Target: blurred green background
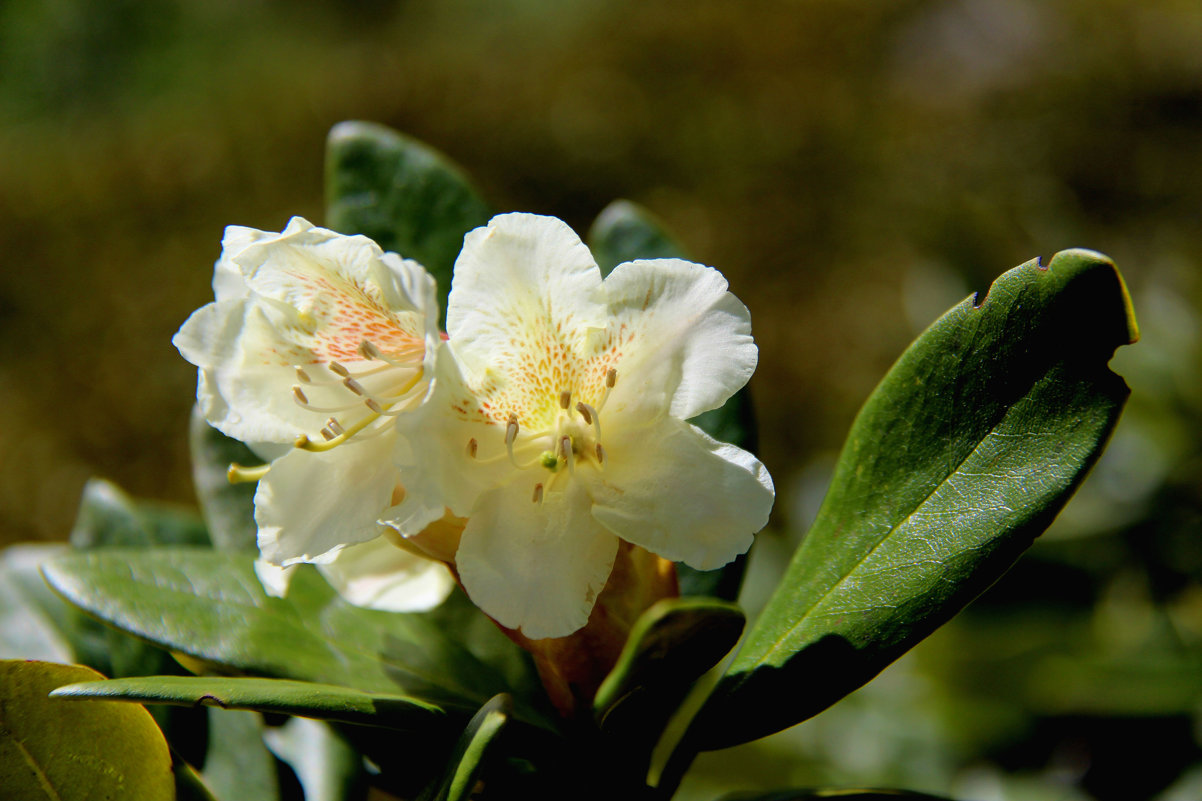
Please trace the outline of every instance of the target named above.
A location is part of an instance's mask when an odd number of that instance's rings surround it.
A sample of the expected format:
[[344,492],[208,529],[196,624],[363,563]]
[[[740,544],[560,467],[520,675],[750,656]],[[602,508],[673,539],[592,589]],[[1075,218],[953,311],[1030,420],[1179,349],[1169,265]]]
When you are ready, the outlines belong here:
[[761,451],[780,493],[773,527],[760,537],[745,602],[754,608],[811,519],[854,411],[907,342],[947,307],[1017,263],[1076,245],[1105,251],[1125,270],[1144,336],[1114,360],[1135,393],[1108,453],[1070,508],[1016,569],[971,608],[853,698],[799,728],[750,747],[702,759],[686,790],[706,799],[723,790],[811,783],[898,785],[971,799],[1194,799],[1202,797],[1202,592],[1199,310],[1202,279],[1202,4],[1194,0],[830,0],[691,2],[492,0],[425,2],[281,0],[6,0],[0,17],[0,543],[66,538],[84,480],[100,474],[140,496],[190,503],[185,431],[196,376],[169,344],[181,321],[206,300],[223,227],[235,223],[278,231],[294,213],[321,223],[323,138],[335,122],[352,117],[380,121],[427,141],[464,165],[496,207],[559,215],[582,232],[609,200],[625,196],[650,207],[699,260],[720,267],[752,313],[762,361],[752,385],[761,422]]

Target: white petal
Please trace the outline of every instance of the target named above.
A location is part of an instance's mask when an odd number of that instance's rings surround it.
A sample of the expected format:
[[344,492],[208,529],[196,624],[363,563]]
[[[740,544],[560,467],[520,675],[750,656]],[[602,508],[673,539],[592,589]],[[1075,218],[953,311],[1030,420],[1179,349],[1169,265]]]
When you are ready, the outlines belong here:
[[[316,435],[330,413],[304,408],[294,400],[292,387],[298,383],[297,366],[303,366],[317,383],[303,389],[313,407],[348,411],[351,416],[366,414],[357,397],[338,383],[342,379],[325,368],[333,360],[355,370],[379,365],[365,363],[358,348],[365,339],[415,370],[431,357],[430,349],[438,340],[434,279],[416,263],[385,252],[364,236],[346,237],[294,217],[282,234],[272,234],[239,227],[227,228],[223,253],[215,268],[214,287],[218,300],[193,313],[173,340],[184,356],[203,371],[198,397],[207,419],[226,434],[245,441],[289,443],[301,434]],[[405,375],[374,378],[382,390],[404,384]]]
[[498,622],[533,639],[567,636],[586,624],[596,598],[608,580],[619,541],[588,515],[589,499],[579,486],[571,483],[566,491],[546,493],[541,504],[531,501],[531,488],[522,480],[482,496],[463,533],[456,559],[463,586],[475,604]]
[[[505,442],[506,426],[477,413],[475,398],[464,382],[459,363],[445,343],[437,359],[434,380],[428,396],[420,407],[397,418],[397,445],[394,459],[400,471],[406,497],[400,507],[388,516],[387,521],[407,536],[416,534],[430,522],[441,517],[445,508],[460,516],[468,516],[480,494],[503,483],[515,469],[507,457]],[[476,442],[476,456],[471,455],[471,440]]]
[[454,269],[454,277],[448,301],[447,330],[468,372],[477,372],[489,368],[503,371],[520,366],[521,360],[512,358],[515,353],[541,347],[541,343],[529,341],[557,328],[575,331],[579,337],[587,336],[588,329],[604,326],[604,307],[600,302],[601,273],[588,249],[566,223],[552,217],[518,213],[495,216],[487,226],[468,233]]
[[291,575],[296,569],[296,565],[285,567],[275,565],[259,557],[254,564],[254,570],[267,595],[280,598],[285,597],[291,580]]
[[243,301],[225,301],[206,305],[192,314],[171,341],[186,359],[199,367],[198,402],[207,420],[226,435],[247,442],[291,443],[299,434],[321,428],[320,418],[298,406],[292,397],[291,386],[296,383],[295,368],[288,362],[263,357],[278,345],[274,327],[258,308]]
[[721,405],[748,381],[755,369],[759,353],[750,334],[750,316],[745,306],[729,291],[725,278],[715,269],[680,260],[662,259],[622,263],[605,279],[604,286],[612,317],[610,330],[625,328],[629,341],[617,366],[619,379],[609,403],[615,413],[648,420],[665,397],[670,398],[669,414],[684,420]]
[[409,612],[431,609],[444,601],[455,585],[452,575],[443,563],[421,557],[392,545],[382,536],[367,542],[349,546],[339,551],[331,562],[317,565],[320,571],[345,600],[359,606],[395,612]]
[[762,463],[747,451],[715,440],[690,424],[664,417],[659,423],[635,436],[619,436],[606,440],[606,465],[602,472],[577,473],[589,481],[594,503],[592,515],[621,538],[673,561],[681,561],[700,570],[716,569],[747,550],[756,532],[766,525],[775,495],[772,480]]
[[313,561],[342,545],[367,541],[379,535],[378,517],[389,506],[399,475],[390,461],[396,435],[392,431],[362,439],[355,439],[326,452],[312,452],[296,449],[272,463],[270,472],[259,483],[255,498],[255,513],[261,557],[279,566]]

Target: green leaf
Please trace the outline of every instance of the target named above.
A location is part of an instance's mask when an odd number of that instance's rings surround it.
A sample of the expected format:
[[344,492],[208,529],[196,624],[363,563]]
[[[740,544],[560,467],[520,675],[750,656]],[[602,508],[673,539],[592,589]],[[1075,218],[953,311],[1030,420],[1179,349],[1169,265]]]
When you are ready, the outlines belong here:
[[620,263],[641,259],[658,259],[662,258],[685,259],[689,258],[682,246],[665,231],[663,224],[644,207],[629,200],[616,200],[611,203],[598,215],[586,237],[590,249],[603,274],[607,275]]
[[198,407],[194,406],[190,420],[189,437],[193,480],[203,516],[214,546],[220,550],[257,552],[257,530],[253,517],[253,502],[256,486],[252,483],[231,483],[228,479],[228,468],[235,463],[247,466],[258,465],[263,461],[244,444],[223,434],[208,424]]
[[863,407],[852,428],[821,511],[729,671],[698,719],[694,735],[703,748],[725,747],[778,731],[814,714],[861,685],[954,614],[1001,575],[1057,514],[1102,450],[1129,392],[1124,382],[1106,367],[1115,348],[1138,338],[1129,300],[1116,268],[1104,255],[1075,249],[1057,254],[1046,269],[1033,260],[1001,276],[978,307],[968,298],[933,324],[901,357]]
[[174,800],[174,784],[169,751],[163,736],[147,711],[135,705],[102,702],[75,706],[48,698],[49,691],[63,684],[102,677],[86,667],[41,662],[12,660],[0,662],[0,785],[6,798],[54,801],[68,801],[104,798],[136,798],[143,801]]
[[442,313],[445,320],[445,299],[451,283],[452,268],[468,231],[486,224],[493,213],[456,164],[428,146],[379,124],[349,120],[335,126],[328,136],[326,162],[327,226],[345,234],[365,234],[385,249],[420,262],[438,281]]
[[[76,549],[85,550],[119,547],[148,547],[167,544],[205,545],[210,541],[204,527],[193,513],[166,505],[136,502],[114,483],[93,478],[85,485],[76,521],[69,540]],[[171,671],[170,659],[163,651],[134,638],[100,625],[96,621],[76,614],[72,622],[71,636],[77,660],[110,676],[150,675]]]
[[340,686],[280,679],[227,677],[150,676],[78,683],[60,687],[51,694],[55,698],[95,698],[151,704],[155,703],[190,706],[204,705],[228,709],[245,709],[365,725],[419,731],[438,725],[444,716],[442,708],[402,695],[371,693]]
[[[456,632],[442,625],[441,610],[415,615],[363,609],[343,602],[313,568],[296,570],[287,599],[268,598],[255,575],[251,555],[190,548],[166,548],[65,554],[43,568],[50,585],[71,602],[108,623],[199,661],[243,673],[338,685],[375,693],[404,693],[450,709],[473,710],[494,694],[508,689],[502,669],[482,661],[456,638]],[[532,710],[525,710],[528,721],[545,724],[545,718]]]
[[[634,260],[664,258],[689,259],[685,249],[665,231],[661,223],[645,208],[628,200],[616,200],[600,213],[587,235],[587,242],[604,275],[608,275],[617,264]],[[757,447],[757,432],[754,413],[748,389],[744,387],[719,408],[708,411],[689,421],[715,438],[754,452]],[[746,566],[746,558],[740,557],[722,568],[710,571],[698,571],[680,562],[676,565],[682,595],[709,596],[729,600],[737,599]]]
[[214,795],[197,770],[173,752],[172,768],[174,777],[175,791],[175,801],[226,801]]
[[733,604],[708,598],[687,597],[662,600],[645,611],[635,623],[617,662],[598,690],[593,705],[601,729],[629,736],[647,736],[653,743],[668,715],[687,691],[691,683],[719,662],[736,643],[743,630],[745,619],[741,610]]
[[74,660],[74,649],[71,641],[74,619],[74,612],[46,586],[40,572],[41,563],[63,552],[66,546],[59,544],[29,544],[8,547],[0,552],[0,659],[33,659],[62,662]]
[[204,761],[203,780],[214,796],[222,801],[279,801],[279,785],[275,759],[264,743],[265,728],[261,716],[253,712],[216,709],[210,709],[208,716],[208,742]]
[[[265,739],[274,754],[293,769],[304,791],[305,801],[347,801],[364,797],[364,772],[363,757],[325,722],[301,718],[292,718],[283,725],[265,731]],[[397,752],[392,752],[390,761],[396,761]]]
[[434,797],[434,801],[467,801],[472,794],[489,750],[508,722],[513,700],[507,695],[501,694],[491,699],[473,716],[456,744],[449,763],[447,772]]
[[116,485],[103,479],[90,479],[84,487],[79,511],[70,538],[71,545],[79,549],[116,546],[120,547],[162,545],[203,545],[208,543],[208,535],[201,522],[190,512],[169,505],[148,503],[138,504]]

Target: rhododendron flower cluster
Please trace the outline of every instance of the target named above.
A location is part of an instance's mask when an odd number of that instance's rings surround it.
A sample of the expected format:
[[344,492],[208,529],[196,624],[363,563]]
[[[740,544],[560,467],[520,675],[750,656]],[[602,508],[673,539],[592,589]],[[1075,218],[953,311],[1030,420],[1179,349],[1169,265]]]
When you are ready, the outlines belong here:
[[[217,300],[194,314],[175,338],[180,351],[200,369],[198,400],[209,422],[228,435],[245,441],[270,462],[259,469],[235,468],[234,477],[260,480],[255,502],[264,577],[282,592],[279,569],[301,562],[325,563],[327,576],[355,603],[412,609],[438,602],[443,585],[430,579],[448,563],[471,600],[498,623],[531,639],[566,636],[583,627],[609,576],[621,540],[701,570],[718,568],[745,551],[767,519],[775,495],[769,473],[753,455],[707,435],[687,420],[721,405],[748,381],[758,361],[748,313],[717,270],[674,258],[621,263],[605,279],[584,243],[559,219],[509,213],[468,234],[456,264],[447,310],[447,339],[439,337],[433,279],[417,264],[384,252],[364,237],[345,237],[294,219],[281,235],[229,228],[214,283]],[[458,518],[455,543],[423,548],[424,533]],[[363,542],[383,551],[352,559]]]

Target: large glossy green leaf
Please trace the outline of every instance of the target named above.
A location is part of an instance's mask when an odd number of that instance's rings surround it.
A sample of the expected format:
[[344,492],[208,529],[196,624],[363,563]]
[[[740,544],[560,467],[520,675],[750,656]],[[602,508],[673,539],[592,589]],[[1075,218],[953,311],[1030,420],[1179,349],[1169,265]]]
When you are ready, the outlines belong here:
[[450,286],[453,264],[461,249],[464,233],[487,223],[493,213],[457,166],[428,146],[381,125],[350,120],[334,126],[328,137],[326,161],[327,226],[342,233],[368,235],[384,248],[420,262],[437,280],[445,320],[445,299]]
[[149,801],[174,799],[174,783],[168,746],[151,716],[140,706],[115,703],[73,704],[49,698],[48,693],[61,684],[101,678],[99,674],[85,667],[42,662],[13,660],[0,662],[0,793],[3,797],[28,801],[70,801],[107,798],[135,798]]
[[1001,276],[978,306],[971,297],[940,318],[903,354],[867,402],[854,423],[820,514],[728,673],[699,718],[694,733],[704,748],[723,747],[759,737],[804,720],[856,688],[950,617],[995,580],[1051,521],[1101,452],[1128,394],[1127,386],[1106,365],[1115,348],[1138,337],[1128,297],[1115,266],[1101,254],[1076,249],[1057,254],[1046,268],[1034,260]]
[[[314,569],[297,570],[286,599],[267,597],[255,575],[251,555],[190,548],[138,549],[65,554],[43,568],[51,587],[75,604],[104,621],[201,662],[249,674],[331,684],[377,693],[404,693],[445,707],[474,710],[494,694],[508,689],[502,669],[483,662],[457,639],[457,632],[444,627],[438,613],[400,614],[357,608],[340,599]],[[529,719],[543,720],[531,710]]]
[[[209,541],[205,527],[192,511],[173,506],[136,501],[115,484],[101,479],[92,479],[85,485],[76,521],[70,536],[71,543],[76,549],[85,550],[119,547],[148,547],[160,545],[207,545]],[[174,671],[175,667],[166,653],[142,641],[102,625],[72,609],[74,613],[69,632],[77,660],[112,677],[148,675]]]
[[51,694],[56,698],[95,698],[151,704],[167,704],[189,706],[205,705],[228,709],[245,709],[357,724],[421,731],[438,725],[445,715],[441,708],[404,695],[371,693],[346,687],[293,680],[241,677],[149,676],[78,683],[60,687]]
[[256,488],[254,483],[231,483],[228,479],[228,470],[231,464],[254,466],[263,462],[246,445],[223,434],[208,424],[198,407],[194,407],[190,419],[189,436],[193,481],[203,516],[213,544],[217,549],[253,552],[257,550],[257,530],[253,517],[253,500]]
[[[685,249],[666,232],[661,222],[642,206],[627,200],[617,200],[608,205],[598,216],[586,237],[589,247],[605,276],[620,263],[642,259],[672,258],[689,259]],[[708,411],[689,421],[717,439],[737,445],[749,451],[756,451],[757,437],[754,412],[746,386],[729,399],[722,407]],[[741,556],[723,568],[710,571],[699,571],[681,563],[676,564],[682,595],[710,596],[728,600],[737,598],[746,566],[745,557]]]

